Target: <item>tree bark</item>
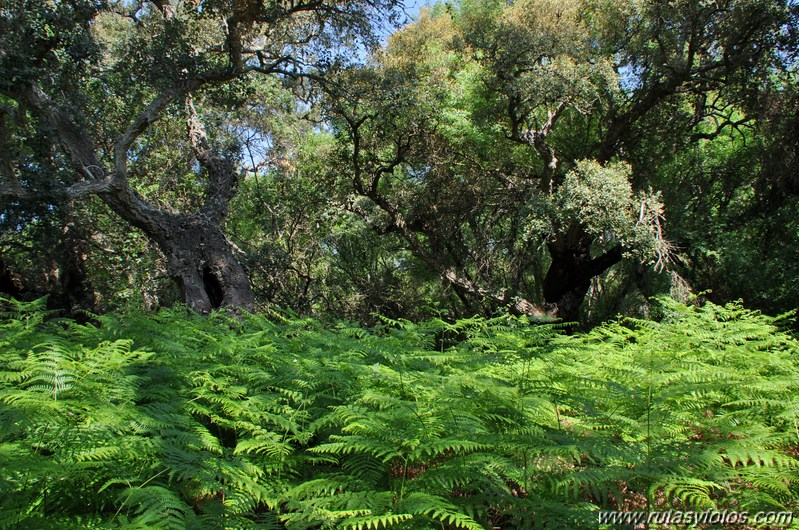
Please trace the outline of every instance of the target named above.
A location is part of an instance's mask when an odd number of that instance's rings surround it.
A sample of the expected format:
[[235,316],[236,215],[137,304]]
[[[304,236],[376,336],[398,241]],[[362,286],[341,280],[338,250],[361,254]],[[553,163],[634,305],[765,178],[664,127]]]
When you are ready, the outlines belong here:
[[[589,289],[592,278],[598,275],[622,259],[621,247],[617,246],[598,256],[592,258],[590,254],[592,239],[583,233],[575,237],[572,230],[572,239],[566,235],[547,245],[552,261],[544,279],[543,294],[547,303],[557,306],[557,316],[567,322],[578,322],[580,317],[579,309]],[[577,231],[582,232],[578,226]]]
[[[193,106],[188,102],[188,135],[198,160],[207,173],[206,201],[197,214],[183,214],[159,208],[148,202],[131,187],[127,179],[128,151],[137,138],[154,122],[159,119],[167,105],[186,96],[185,92],[174,90],[159,95],[135,118],[129,127],[116,141],[112,169],[102,162],[92,139],[79,127],[66,110],[56,105],[35,83],[21,93],[11,94],[17,99],[24,100],[56,138],[76,171],[83,178],[78,183],[62,190],[58,195],[67,200],[75,199],[85,194],[95,194],[117,214],[131,225],[141,230],[160,247],[167,258],[168,273],[182,289],[184,301],[191,309],[204,313],[220,307],[252,309],[254,297],[246,271],[236,258],[232,247],[220,228],[238,181],[235,163],[213,152]],[[0,189],[0,193],[11,194],[15,188],[29,193],[17,184]]]
[[206,313],[213,309],[224,307],[252,309],[254,302],[254,297],[246,270],[235,257],[230,243],[217,225],[198,216],[181,215],[174,218],[168,229],[161,234],[150,234],[166,256],[169,272],[183,291],[185,303],[192,309],[201,313]]

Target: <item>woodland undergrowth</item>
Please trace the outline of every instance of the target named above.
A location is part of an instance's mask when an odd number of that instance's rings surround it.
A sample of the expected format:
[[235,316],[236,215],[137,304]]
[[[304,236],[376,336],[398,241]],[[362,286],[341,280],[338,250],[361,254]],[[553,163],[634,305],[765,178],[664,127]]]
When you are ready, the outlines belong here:
[[384,319],[381,326],[368,330],[352,324],[323,325],[312,319],[249,315],[200,317],[178,308],[151,314],[112,314],[94,317],[89,325],[52,317],[41,301],[27,304],[3,299],[0,320],[0,528],[181,528],[370,529],[597,528],[598,510],[798,510],[799,478],[799,346],[779,320],[733,305],[683,305],[664,299],[658,321],[620,319],[583,334],[566,334],[556,325],[537,325],[512,317],[414,323]]

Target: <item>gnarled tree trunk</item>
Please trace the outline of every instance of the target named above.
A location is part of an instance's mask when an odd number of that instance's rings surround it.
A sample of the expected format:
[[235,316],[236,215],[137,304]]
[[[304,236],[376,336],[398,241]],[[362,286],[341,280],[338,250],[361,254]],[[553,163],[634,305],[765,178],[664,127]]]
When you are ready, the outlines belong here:
[[180,216],[175,218],[171,229],[163,233],[152,236],[166,256],[169,273],[177,282],[183,291],[185,303],[193,310],[204,313],[223,306],[228,307],[251,309],[254,302],[254,297],[246,271],[234,254],[231,245],[218,226],[198,216]]
[[563,235],[547,245],[552,261],[543,282],[543,294],[547,304],[554,304],[557,308],[557,316],[567,322],[577,322],[579,318],[579,309],[590,287],[592,278],[598,275],[620,261],[622,257],[621,247],[617,246],[596,257],[591,257],[592,239],[579,226],[575,226],[567,235]]
[[[92,194],[96,195],[117,214],[131,225],[140,229],[161,248],[167,259],[168,273],[182,289],[185,303],[196,311],[205,313],[222,306],[246,309],[253,308],[254,296],[245,270],[235,257],[232,247],[220,228],[238,184],[238,172],[234,161],[215,152],[209,144],[203,127],[186,92],[191,86],[176,90],[169,90],[156,97],[135,119],[115,143],[113,168],[104,164],[92,139],[76,123],[65,109],[56,105],[37,85],[31,84],[23,91],[11,94],[17,99],[26,103],[58,139],[74,168],[84,178],[73,185],[58,190],[59,198],[67,201]],[[136,139],[158,119],[168,105],[182,99],[186,100],[188,138],[207,177],[206,200],[197,214],[183,214],[158,207],[147,201],[132,188],[127,178],[128,152]],[[0,195],[10,195],[22,198],[39,198],[39,192],[15,183],[0,189]]]

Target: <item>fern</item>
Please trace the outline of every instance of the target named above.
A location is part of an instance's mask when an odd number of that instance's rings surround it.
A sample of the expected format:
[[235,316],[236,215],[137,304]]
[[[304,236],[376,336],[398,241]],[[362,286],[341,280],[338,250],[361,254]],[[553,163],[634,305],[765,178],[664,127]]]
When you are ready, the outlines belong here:
[[104,315],[88,326],[50,318],[42,303],[0,302],[0,528],[203,528],[366,529],[593,528],[598,509],[797,509],[799,382],[796,340],[779,328],[780,321],[734,306],[687,306],[663,299],[663,319],[612,321],[586,334],[563,335],[557,325],[535,325],[510,317],[415,323],[385,319],[371,331],[344,322],[327,328],[310,319],[215,315],[200,317],[178,308],[151,315]]

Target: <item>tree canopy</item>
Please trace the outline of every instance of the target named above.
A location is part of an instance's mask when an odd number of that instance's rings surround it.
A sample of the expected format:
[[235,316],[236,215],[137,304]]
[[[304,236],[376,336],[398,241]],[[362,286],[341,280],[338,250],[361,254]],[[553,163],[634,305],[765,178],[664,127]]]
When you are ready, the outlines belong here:
[[[796,211],[796,6],[787,1],[517,1],[472,0],[431,6],[380,44],[380,37],[402,14],[394,1],[300,2],[56,2],[19,0],[5,2],[0,18],[2,185],[2,270],[7,292],[30,296],[51,293],[54,304],[96,310],[131,305],[153,308],[179,301],[202,313],[221,306],[249,309],[266,306],[370,321],[375,313],[414,319],[436,314],[489,315],[504,309],[530,316],[596,323],[621,311],[641,315],[651,294],[711,290],[718,301],[742,298],[774,312],[796,307],[793,215]],[[752,267],[769,273],[753,279]]]
[[[235,109],[262,99],[267,103],[254,113],[268,113],[280,78],[296,79],[309,70],[319,75],[346,56],[342,51],[359,40],[373,45],[373,19],[378,15],[392,16],[392,2],[132,2],[75,2],[66,4],[23,0],[7,4],[2,10],[2,92],[4,99],[5,184],[1,195],[17,200],[51,200],[53,208],[93,194],[126,223],[142,231],[163,252],[167,274],[176,280],[189,307],[202,312],[221,305],[252,309],[254,299],[248,277],[221,228],[242,175],[247,173],[241,162],[242,128],[236,126]],[[205,122],[215,123],[210,134]]]

